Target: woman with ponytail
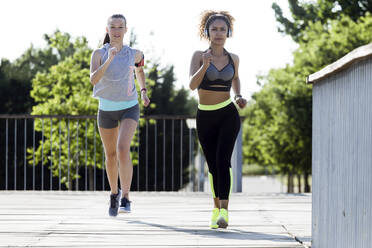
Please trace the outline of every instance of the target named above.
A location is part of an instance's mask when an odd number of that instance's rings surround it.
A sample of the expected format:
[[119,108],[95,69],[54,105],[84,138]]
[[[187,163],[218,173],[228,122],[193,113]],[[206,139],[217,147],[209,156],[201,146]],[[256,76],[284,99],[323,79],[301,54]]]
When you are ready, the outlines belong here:
[[[123,44],[123,38],[127,31],[127,23],[125,17],[119,13],[111,16],[108,20],[106,30],[106,36],[103,43],[103,46],[92,53],[90,72],[90,81],[93,86],[93,96],[99,99],[98,120],[99,131],[105,152],[106,162],[106,170],[111,190],[109,212],[109,216],[117,216],[118,212],[131,212],[131,207],[129,197],[129,192],[132,179],[133,169],[130,154],[130,145],[138,124],[139,116],[139,111],[138,96],[134,80],[134,72],[140,86],[140,93],[142,102],[145,107],[149,105],[150,101],[147,95],[147,90],[145,84],[145,75],[143,70],[144,60],[144,56],[142,52]],[[118,186],[118,179],[120,177],[121,190]]]
[[213,196],[213,200],[214,206],[210,223],[210,228],[226,228],[228,225],[228,211],[229,197],[232,187],[231,157],[236,139],[241,126],[239,114],[234,104],[230,98],[230,90],[232,86],[235,95],[234,98],[235,102],[240,108],[244,108],[247,102],[240,93],[240,81],[238,72],[239,62],[238,56],[225,50],[224,46],[226,39],[232,36],[234,19],[227,11],[206,11],[201,14],[201,21],[199,27],[199,34],[201,39],[207,40],[209,44],[209,48],[204,51],[195,51],[192,57],[190,69],[190,83],[189,85],[191,90],[198,89],[199,102],[196,120],[198,137],[208,164],[209,172],[209,179]]

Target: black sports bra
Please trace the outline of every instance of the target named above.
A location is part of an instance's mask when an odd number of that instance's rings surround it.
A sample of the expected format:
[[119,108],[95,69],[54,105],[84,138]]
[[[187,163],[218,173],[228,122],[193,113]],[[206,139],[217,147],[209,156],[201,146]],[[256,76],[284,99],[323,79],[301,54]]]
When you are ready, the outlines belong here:
[[198,89],[201,89],[213,91],[230,91],[232,83],[232,79],[234,78],[235,72],[235,66],[230,54],[224,49],[224,50],[227,54],[229,58],[229,62],[228,63],[223,69],[219,70],[216,68],[214,64],[210,63],[210,64]]

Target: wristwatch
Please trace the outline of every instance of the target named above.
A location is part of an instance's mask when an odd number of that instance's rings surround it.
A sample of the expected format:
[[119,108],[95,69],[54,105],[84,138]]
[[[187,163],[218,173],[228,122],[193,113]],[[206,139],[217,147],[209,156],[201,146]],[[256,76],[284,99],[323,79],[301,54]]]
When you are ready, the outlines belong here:
[[235,102],[237,99],[242,98],[242,95],[238,94],[234,96],[234,97]]

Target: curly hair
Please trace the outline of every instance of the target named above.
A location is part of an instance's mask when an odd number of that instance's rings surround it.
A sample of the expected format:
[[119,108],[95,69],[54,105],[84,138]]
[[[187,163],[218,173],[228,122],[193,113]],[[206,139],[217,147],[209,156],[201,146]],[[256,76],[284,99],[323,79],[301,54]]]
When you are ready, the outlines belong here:
[[235,20],[228,11],[220,11],[206,10],[201,13],[200,18],[199,31],[199,35],[200,39],[210,40],[209,39],[209,38],[205,32],[205,29],[208,29],[210,24],[216,19],[220,19],[225,21],[232,35],[233,27],[233,23]]

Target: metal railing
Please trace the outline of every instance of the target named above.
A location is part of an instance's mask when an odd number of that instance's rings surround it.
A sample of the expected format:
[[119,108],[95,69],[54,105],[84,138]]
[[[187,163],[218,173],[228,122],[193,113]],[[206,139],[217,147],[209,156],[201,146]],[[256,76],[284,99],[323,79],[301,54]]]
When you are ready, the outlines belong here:
[[[0,127],[3,131],[0,135],[0,158],[4,155],[0,162],[0,190],[109,190],[109,186],[106,176],[104,150],[100,139],[95,115],[88,116],[46,115],[0,115]],[[203,191],[205,168],[195,129],[195,118],[191,116],[146,116],[141,119],[131,146],[132,161],[134,166],[131,190],[138,191],[176,191],[180,190],[193,191]],[[233,191],[239,191],[239,169],[241,174],[241,158],[237,160],[232,159],[237,175],[237,186]],[[240,144],[234,152],[241,156],[241,132],[240,135]],[[240,167],[235,165],[240,163]]]

